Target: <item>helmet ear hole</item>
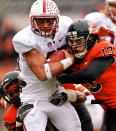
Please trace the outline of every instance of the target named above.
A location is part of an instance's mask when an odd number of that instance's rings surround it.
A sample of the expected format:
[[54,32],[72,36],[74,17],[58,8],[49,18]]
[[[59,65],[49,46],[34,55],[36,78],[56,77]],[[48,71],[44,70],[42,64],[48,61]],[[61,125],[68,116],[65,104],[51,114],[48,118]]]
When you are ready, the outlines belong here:
[[96,42],[97,39],[98,41],[98,36],[94,34],[90,34],[87,39],[86,42],[87,48],[90,49],[93,47]]

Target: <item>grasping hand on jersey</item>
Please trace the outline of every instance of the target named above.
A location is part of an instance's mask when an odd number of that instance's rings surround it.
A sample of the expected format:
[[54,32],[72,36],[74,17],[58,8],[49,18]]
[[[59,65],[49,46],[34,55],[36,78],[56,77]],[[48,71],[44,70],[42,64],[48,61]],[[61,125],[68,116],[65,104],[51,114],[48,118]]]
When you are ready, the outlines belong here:
[[74,61],[74,55],[69,53],[68,51],[64,50],[63,50],[65,54],[66,58],[71,58],[72,60],[73,63]]

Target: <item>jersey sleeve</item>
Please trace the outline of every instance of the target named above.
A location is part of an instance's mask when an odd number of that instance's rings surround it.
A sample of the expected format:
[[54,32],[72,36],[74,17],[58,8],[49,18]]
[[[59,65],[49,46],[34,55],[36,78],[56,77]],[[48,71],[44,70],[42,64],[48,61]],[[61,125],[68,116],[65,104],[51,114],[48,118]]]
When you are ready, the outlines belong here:
[[92,48],[91,53],[91,54],[93,58],[94,59],[102,57],[112,56],[116,55],[116,49],[111,43],[104,41],[102,41],[98,43]]
[[29,51],[33,49],[34,47],[35,49],[35,42],[33,36],[31,34],[30,30],[26,29],[23,30],[19,32],[14,36],[12,41],[16,52],[19,53],[24,53]]

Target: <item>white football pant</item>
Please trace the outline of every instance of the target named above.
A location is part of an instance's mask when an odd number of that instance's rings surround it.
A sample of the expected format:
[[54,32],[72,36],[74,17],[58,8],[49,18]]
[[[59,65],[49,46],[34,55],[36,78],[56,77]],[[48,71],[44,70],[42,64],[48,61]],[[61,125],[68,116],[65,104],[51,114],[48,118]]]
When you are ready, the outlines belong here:
[[52,104],[47,101],[37,101],[36,103],[35,101],[34,107],[27,115],[24,119],[25,131],[27,130],[28,131],[45,131],[48,117],[50,120],[55,126],[59,131],[81,131],[81,126],[80,121],[76,112],[74,108],[69,102],[65,102],[64,104],[60,106],[56,106]]

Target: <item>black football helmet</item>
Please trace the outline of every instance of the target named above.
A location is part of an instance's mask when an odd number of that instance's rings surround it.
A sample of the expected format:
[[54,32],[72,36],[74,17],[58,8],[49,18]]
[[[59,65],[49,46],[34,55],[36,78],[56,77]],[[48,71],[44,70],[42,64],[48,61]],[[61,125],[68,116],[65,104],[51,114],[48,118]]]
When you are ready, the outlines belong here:
[[[98,38],[98,36],[94,34],[91,33],[95,31],[95,26],[91,24],[89,24],[86,20],[82,19],[80,19],[74,22],[69,26],[68,31],[66,38],[67,38],[68,48],[70,52],[70,53],[75,54],[76,57],[79,58],[85,54],[86,54],[86,52],[92,48],[96,42],[96,41]],[[84,51],[82,52],[78,52],[77,49],[78,47],[82,46],[85,45],[86,47]],[[71,44],[71,40],[75,40],[78,41],[79,44],[77,45],[73,45]],[[82,39],[85,39],[85,42],[82,42]]]
[[13,71],[11,72],[7,72],[9,73],[5,74],[1,82],[0,90],[5,100],[10,104],[15,104],[17,107],[20,103],[20,99],[18,94],[18,96],[14,96],[15,93],[19,93],[23,90],[21,89],[26,86],[26,82],[24,81],[20,75],[20,72],[18,71]]

